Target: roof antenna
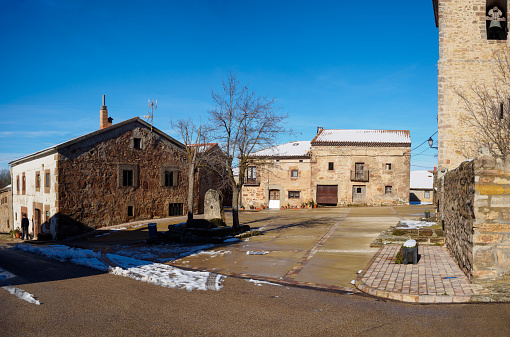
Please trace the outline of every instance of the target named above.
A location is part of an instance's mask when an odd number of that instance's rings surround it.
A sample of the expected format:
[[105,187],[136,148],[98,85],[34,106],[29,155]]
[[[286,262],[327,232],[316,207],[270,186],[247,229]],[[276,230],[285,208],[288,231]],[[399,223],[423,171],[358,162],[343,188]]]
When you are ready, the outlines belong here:
[[150,122],[151,126],[151,132],[152,134],[153,126],[153,114],[155,109],[156,111],[157,107],[157,100],[155,100],[155,103],[152,99],[148,99],[148,110],[147,115],[144,115],[143,118]]

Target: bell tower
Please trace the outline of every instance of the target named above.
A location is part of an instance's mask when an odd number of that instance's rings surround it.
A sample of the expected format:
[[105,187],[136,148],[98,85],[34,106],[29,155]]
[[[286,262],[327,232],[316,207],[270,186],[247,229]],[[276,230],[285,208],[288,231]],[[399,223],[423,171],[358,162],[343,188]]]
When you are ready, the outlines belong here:
[[474,158],[477,152],[476,146],[473,141],[477,131],[470,121],[465,106],[459,95],[461,93],[467,96],[473,95],[471,88],[475,86],[490,86],[494,84],[494,73],[498,65],[496,54],[509,51],[507,18],[508,0],[433,0],[434,12],[437,26],[439,31],[438,90],[438,165],[440,171],[455,169],[463,161]]

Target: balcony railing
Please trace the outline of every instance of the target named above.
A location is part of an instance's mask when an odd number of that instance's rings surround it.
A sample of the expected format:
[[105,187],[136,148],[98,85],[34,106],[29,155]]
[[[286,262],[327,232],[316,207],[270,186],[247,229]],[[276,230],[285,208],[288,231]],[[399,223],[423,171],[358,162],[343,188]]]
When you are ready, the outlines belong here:
[[364,182],[368,182],[369,180],[369,171],[367,170],[351,170],[351,181]]
[[251,186],[256,186],[260,185],[260,181],[259,179],[247,178],[244,184],[244,185]]

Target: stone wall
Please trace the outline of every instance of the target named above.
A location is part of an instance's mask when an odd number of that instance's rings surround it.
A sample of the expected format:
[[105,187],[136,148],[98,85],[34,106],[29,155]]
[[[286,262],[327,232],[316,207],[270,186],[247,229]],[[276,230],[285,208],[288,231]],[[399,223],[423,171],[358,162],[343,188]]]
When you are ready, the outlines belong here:
[[445,169],[451,170],[459,166],[462,161],[473,158],[476,151],[476,144],[472,141],[476,134],[476,130],[469,121],[469,114],[465,109],[464,105],[456,91],[463,93],[469,97],[474,96],[471,87],[487,84],[490,88],[493,84],[498,65],[493,53],[508,51],[508,40],[487,40],[486,29],[486,0],[438,0],[439,56],[438,65],[438,165],[440,170]]
[[[410,147],[349,146],[312,146],[312,195],[316,195],[316,185],[338,185],[338,205],[344,205],[353,204],[353,186],[366,186],[366,204],[375,205],[409,204],[410,170]],[[364,163],[365,170],[369,171],[368,181],[364,182],[355,181],[351,179],[351,171],[355,170],[355,163]],[[385,194],[385,186],[391,186],[391,194]],[[329,162],[333,162],[333,170],[329,170]],[[386,168],[388,163],[391,169]]]
[[[252,185],[248,184],[244,185],[242,191],[242,205],[248,208],[251,206],[256,207],[265,206],[269,206],[269,190],[278,190],[280,195],[280,206],[298,206],[311,200],[315,200],[312,190],[311,181],[311,165],[309,156],[302,158],[282,158],[256,163],[257,171],[257,183]],[[289,198],[289,191],[293,191],[299,192],[299,198]],[[298,170],[297,177],[291,177],[292,170]]]
[[[74,231],[80,226],[92,228],[113,225],[133,220],[141,220],[169,216],[169,204],[182,204],[184,213],[187,208],[187,199],[188,181],[185,161],[186,151],[165,138],[137,123],[130,123],[112,131],[98,135],[59,150],[58,173],[59,227],[64,231]],[[165,186],[163,167],[170,167],[177,172],[177,180],[173,186]],[[121,168],[133,167],[133,186],[123,186]],[[141,148],[135,148],[133,138],[141,139]],[[129,210],[133,212],[132,216],[128,214]]]
[[474,282],[504,277],[510,272],[510,163],[504,163],[495,160],[491,157],[483,157],[472,161],[462,163],[458,168],[447,173],[437,180],[440,194],[438,194],[439,216],[444,223],[446,238],[446,244],[459,265]]
[[7,233],[14,229],[14,225],[12,217],[12,192],[10,187],[5,187],[0,189],[0,233]]

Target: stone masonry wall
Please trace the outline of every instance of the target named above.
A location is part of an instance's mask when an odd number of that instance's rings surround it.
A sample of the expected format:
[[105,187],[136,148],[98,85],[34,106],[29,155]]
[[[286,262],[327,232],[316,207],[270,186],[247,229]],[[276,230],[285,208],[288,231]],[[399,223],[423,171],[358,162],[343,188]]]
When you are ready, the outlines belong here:
[[473,225],[475,218],[473,211],[474,201],[474,162],[463,162],[458,168],[447,173],[442,181],[441,191],[438,193],[442,219],[444,224],[446,245],[462,270],[469,276],[473,268]]
[[502,163],[495,160],[491,157],[484,157],[468,162],[462,163],[458,168],[447,173],[439,182],[440,190],[439,201],[440,216],[444,222],[446,239],[446,243],[459,265],[474,282],[504,277],[510,273],[510,163]]
[[468,159],[474,158],[476,151],[476,145],[472,142],[477,132],[469,121],[469,115],[456,90],[470,97],[474,96],[471,87],[487,84],[490,88],[494,82],[495,75],[494,71],[499,68],[493,54],[503,51],[508,51],[510,38],[506,41],[494,40],[487,40],[486,29],[486,0],[438,0],[439,47],[438,74],[438,139],[439,143],[438,158],[439,170],[456,168],[459,164]]
[[[75,230],[71,227],[83,226],[93,228],[117,224],[128,221],[169,216],[169,203],[183,203],[183,213],[187,207],[187,191],[188,187],[185,161],[186,155],[183,149],[137,123],[130,123],[111,132],[85,140],[60,150],[58,165],[59,201],[59,226],[70,231]],[[165,187],[162,166],[175,168],[179,172],[176,186]],[[134,167],[133,186],[122,186],[122,168]],[[136,149],[132,143],[134,138],[141,138],[141,149]],[[132,206],[133,216],[128,216],[128,206]]]
[[[353,203],[352,191],[354,185],[366,185],[366,204],[375,205],[409,204],[410,160],[409,147],[376,147],[348,146],[312,146],[312,187],[313,185],[312,195],[316,195],[316,185],[338,185],[338,205],[347,205]],[[369,171],[369,182],[364,182],[351,181],[351,171],[355,170],[355,163],[364,163],[365,169]],[[389,195],[385,193],[385,186],[392,186],[392,193]],[[328,162],[333,162],[334,170],[329,170]],[[392,168],[388,170],[386,164],[390,164]]]
[[0,233],[7,233],[14,229],[14,225],[12,217],[12,193],[11,188],[2,188],[0,191]]

